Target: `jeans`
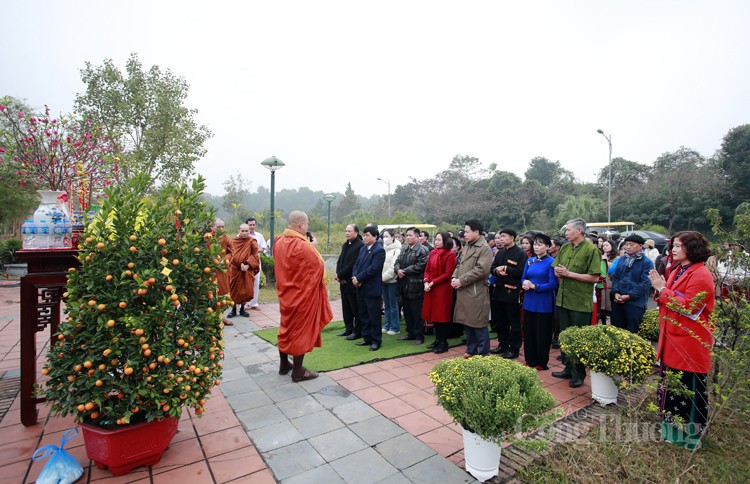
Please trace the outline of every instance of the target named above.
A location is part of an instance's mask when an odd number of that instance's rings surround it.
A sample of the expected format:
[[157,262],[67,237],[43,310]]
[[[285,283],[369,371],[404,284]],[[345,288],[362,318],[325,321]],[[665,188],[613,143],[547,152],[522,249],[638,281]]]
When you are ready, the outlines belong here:
[[614,326],[622,329],[626,329],[632,333],[637,334],[644,316],[645,311],[645,307],[638,307],[628,302],[624,303],[612,303],[611,321]]
[[465,326],[465,331],[467,342],[467,346],[466,353],[472,355],[488,356],[489,354],[490,346],[489,331],[487,326],[480,328],[476,328]]
[[385,323],[384,327],[386,331],[400,332],[400,324],[398,302],[397,283],[383,284],[383,296],[385,311]]

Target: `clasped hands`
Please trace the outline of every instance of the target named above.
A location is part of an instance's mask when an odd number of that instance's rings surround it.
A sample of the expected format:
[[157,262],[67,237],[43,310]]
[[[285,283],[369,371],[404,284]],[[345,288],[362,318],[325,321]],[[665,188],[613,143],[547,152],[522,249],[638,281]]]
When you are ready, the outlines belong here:
[[629,301],[632,298],[628,295],[624,295],[617,293],[614,296],[614,302],[619,304],[623,304]]
[[568,277],[570,276],[570,272],[566,267],[561,264],[560,264],[556,266],[554,270],[556,275],[559,277]]
[[648,277],[650,281],[652,286],[657,292],[660,291],[666,287],[666,279],[653,268],[649,273]]

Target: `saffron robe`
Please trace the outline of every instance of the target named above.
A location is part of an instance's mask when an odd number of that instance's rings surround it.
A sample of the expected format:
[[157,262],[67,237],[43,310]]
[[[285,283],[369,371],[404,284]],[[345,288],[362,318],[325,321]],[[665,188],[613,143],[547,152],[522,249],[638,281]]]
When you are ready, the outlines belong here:
[[225,271],[216,271],[217,294],[218,296],[230,294],[230,271],[232,255],[232,240],[229,235],[224,234],[218,239],[222,248],[222,257],[224,260]]
[[[232,242],[232,254],[230,270],[230,295],[235,304],[242,304],[251,300],[254,294],[254,278],[260,269],[260,261],[258,253],[258,242],[252,237],[243,238],[237,235]],[[241,271],[241,264],[249,265],[248,271]]]
[[278,335],[278,347],[280,352],[293,356],[300,356],[310,352],[313,348],[322,346],[321,331],[334,317],[328,300],[323,259],[317,251],[304,235],[287,228],[273,246],[274,256],[274,268],[276,279],[276,288],[279,299],[280,321],[280,329]]

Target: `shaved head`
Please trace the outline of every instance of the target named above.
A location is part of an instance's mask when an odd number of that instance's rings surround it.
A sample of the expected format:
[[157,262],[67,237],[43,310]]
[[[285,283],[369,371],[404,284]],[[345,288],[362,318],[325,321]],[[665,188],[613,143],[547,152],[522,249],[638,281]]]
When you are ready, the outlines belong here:
[[305,212],[301,211],[291,211],[288,217],[288,228],[296,231],[303,234],[306,234],[308,227],[308,218]]

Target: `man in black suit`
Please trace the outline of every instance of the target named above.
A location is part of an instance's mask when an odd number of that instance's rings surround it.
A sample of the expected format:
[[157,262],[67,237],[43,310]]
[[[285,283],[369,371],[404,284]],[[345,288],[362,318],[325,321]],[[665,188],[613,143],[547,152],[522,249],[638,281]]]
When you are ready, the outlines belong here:
[[349,340],[353,340],[361,338],[361,325],[358,315],[356,291],[356,287],[351,283],[352,270],[360,251],[364,244],[359,234],[359,229],[357,225],[353,224],[346,225],[345,234],[346,240],[342,247],[340,255],[337,262],[336,273],[336,279],[340,284],[341,301],[345,330],[336,336],[344,336]]
[[490,271],[496,278],[491,303],[491,315],[493,322],[493,326],[497,328],[499,346],[490,351],[494,354],[501,354],[504,358],[513,359],[518,357],[522,342],[522,331],[520,317],[520,302],[521,278],[528,257],[524,251],[515,244],[516,232],[508,227],[499,231],[497,251]]
[[353,268],[351,282],[357,289],[357,302],[363,341],[355,343],[360,346],[370,346],[370,351],[375,351],[379,349],[382,343],[381,314],[382,280],[382,271],[385,260],[385,251],[379,239],[378,230],[374,227],[366,227],[363,232],[364,245],[361,249]]

